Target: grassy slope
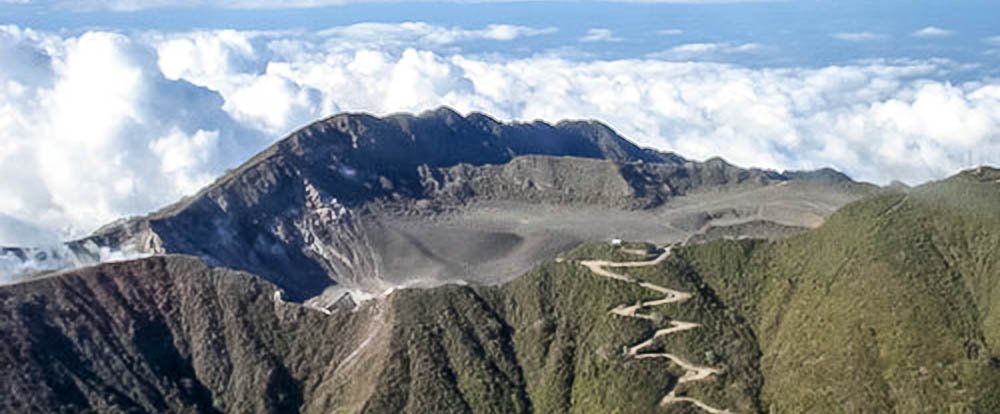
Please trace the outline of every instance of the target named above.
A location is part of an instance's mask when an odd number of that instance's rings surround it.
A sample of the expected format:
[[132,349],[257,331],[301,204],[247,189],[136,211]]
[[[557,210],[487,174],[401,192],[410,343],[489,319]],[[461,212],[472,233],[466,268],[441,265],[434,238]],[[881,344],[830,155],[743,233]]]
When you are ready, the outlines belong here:
[[[656,405],[682,371],[660,360],[636,360],[623,356],[622,347],[639,342],[667,324],[668,319],[658,324],[652,322],[609,315],[608,310],[619,305],[663,297],[637,286],[596,276],[571,261],[547,266],[506,286],[506,308],[514,326],[522,327],[516,337],[526,371],[540,373],[529,389],[543,412],[617,412],[628,413],[656,411]],[[632,269],[627,273],[636,278],[694,293],[694,298],[687,302],[661,306],[651,310],[671,318],[704,324],[703,328],[669,336],[659,343],[666,349],[696,363],[724,368],[726,373],[715,380],[684,387],[690,395],[697,396],[715,405],[733,408],[743,412],[754,410],[760,382],[756,367],[756,345],[748,325],[742,324],[716,300],[713,293],[695,279],[676,261],[669,260],[658,266]],[[604,246],[591,246],[574,252],[570,258],[609,258],[619,260],[637,260],[635,256],[625,255]],[[553,381],[545,373],[564,369],[552,352],[564,358],[571,353],[566,365],[572,366],[574,376],[563,381]]]
[[[999,289],[994,288],[1000,279],[1000,189],[992,173],[981,176],[967,174],[902,193],[887,193],[847,206],[820,228],[779,242],[722,241],[685,248],[659,266],[629,270],[631,276],[695,294],[691,301],[652,309],[668,317],[701,323],[705,327],[664,338],[659,345],[698,364],[722,367],[725,372],[714,380],[681,388],[687,394],[738,412],[1000,412],[1000,360],[996,351],[1000,337]],[[440,334],[456,379],[459,406],[482,412],[512,412],[529,407],[536,412],[695,412],[689,405],[658,408],[656,403],[682,372],[660,360],[639,361],[622,356],[622,347],[643,340],[659,327],[656,323],[612,316],[607,311],[615,306],[658,297],[640,287],[595,276],[574,262],[580,258],[637,259],[605,245],[592,244],[571,252],[563,263],[551,263],[499,288],[453,288],[407,293],[412,324],[434,318],[433,331],[463,331],[486,320],[486,332],[472,336],[496,341],[496,350],[462,351],[467,347],[483,347],[465,336]],[[497,392],[518,401],[509,406],[498,405]]]
[[761,368],[766,379],[762,397],[767,407],[782,412],[1000,412],[1000,369],[995,368],[1000,331],[997,284],[1000,277],[1000,186],[992,175],[966,174],[918,188],[907,194],[886,194],[846,206],[819,229],[773,244],[749,242],[719,242],[687,249],[681,255],[719,293],[723,301],[751,319],[763,353]]
[[[373,396],[365,408],[365,412],[518,412],[633,413],[662,411],[656,404],[683,372],[661,360],[640,361],[623,356],[623,347],[639,342],[667,324],[615,317],[607,312],[616,305],[661,297],[637,286],[597,276],[570,260],[546,265],[500,288],[447,287],[429,290],[405,290],[394,296],[392,308],[398,309],[390,359]],[[671,336],[661,346],[694,362],[723,368],[727,371],[717,379],[687,386],[684,393],[743,412],[759,410],[757,398],[762,382],[757,365],[758,353],[750,327],[718,303],[712,292],[700,284],[678,261],[668,261],[658,266],[630,271],[635,277],[696,293],[692,300],[655,309],[666,316],[705,324],[703,328]],[[591,245],[572,252],[574,258],[638,259],[600,245]],[[684,405],[671,407],[672,412],[695,412]]]
[[446,413],[452,412],[515,413],[528,411],[529,402],[525,395],[523,376],[515,359],[510,338],[510,329],[476,293],[468,288],[451,286],[438,289],[401,291],[394,299],[394,308],[402,310],[395,315],[396,322],[390,344],[387,369],[382,372],[374,395],[362,411],[371,413],[394,412],[421,413],[425,412]]

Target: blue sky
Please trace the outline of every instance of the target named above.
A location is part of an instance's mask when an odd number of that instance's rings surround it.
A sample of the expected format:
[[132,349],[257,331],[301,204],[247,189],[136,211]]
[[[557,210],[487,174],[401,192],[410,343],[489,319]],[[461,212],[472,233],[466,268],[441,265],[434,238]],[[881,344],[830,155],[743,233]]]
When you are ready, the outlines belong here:
[[79,236],[115,218],[149,212],[194,191],[293,130],[315,120],[341,111],[419,112],[446,104],[463,113],[481,111],[505,121],[598,119],[640,144],[699,160],[719,155],[738,165],[779,170],[834,167],[858,179],[884,184],[896,179],[912,184],[938,179],[979,163],[1000,163],[1000,1],[866,1],[480,2],[382,2],[333,0],[0,0],[0,245],[44,243]]

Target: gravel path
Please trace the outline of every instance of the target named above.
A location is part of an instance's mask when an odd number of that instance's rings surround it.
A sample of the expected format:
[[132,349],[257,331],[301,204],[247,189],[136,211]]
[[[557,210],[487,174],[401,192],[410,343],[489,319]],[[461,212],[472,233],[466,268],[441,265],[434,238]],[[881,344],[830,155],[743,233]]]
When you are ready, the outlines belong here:
[[[686,383],[705,380],[718,373],[718,369],[696,365],[671,353],[642,353],[643,349],[652,346],[657,338],[675,333],[698,328],[701,324],[672,320],[669,327],[658,330],[649,338],[633,346],[626,348],[626,354],[637,359],[665,359],[683,368],[685,372],[670,391],[661,400],[659,405],[664,406],[685,402],[690,403],[710,413],[732,413],[728,410],[712,407],[701,401],[690,397],[678,397],[676,393],[679,386]],[[692,297],[690,293],[678,291],[647,282],[640,282],[626,275],[609,270],[617,268],[632,268],[658,265],[669,257],[672,246],[665,249],[659,256],[651,260],[630,262],[613,262],[601,260],[586,260],[579,263],[597,275],[628,283],[635,283],[644,288],[664,294],[662,299],[641,302],[634,305],[620,305],[609,312],[619,316],[651,320],[656,320],[652,314],[639,312],[650,307],[682,302]],[[624,250],[629,253],[647,254],[644,252]]]

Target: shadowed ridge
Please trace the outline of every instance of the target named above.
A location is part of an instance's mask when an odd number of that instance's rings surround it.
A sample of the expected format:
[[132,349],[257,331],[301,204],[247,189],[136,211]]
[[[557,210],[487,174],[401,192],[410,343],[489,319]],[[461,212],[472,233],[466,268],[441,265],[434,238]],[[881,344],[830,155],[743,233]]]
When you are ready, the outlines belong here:
[[560,121],[555,127],[570,134],[580,136],[590,143],[603,158],[624,162],[632,162],[637,161],[663,163],[672,163],[683,162],[684,159],[673,154],[665,154],[642,148],[622,137],[608,125],[595,120],[585,121]]

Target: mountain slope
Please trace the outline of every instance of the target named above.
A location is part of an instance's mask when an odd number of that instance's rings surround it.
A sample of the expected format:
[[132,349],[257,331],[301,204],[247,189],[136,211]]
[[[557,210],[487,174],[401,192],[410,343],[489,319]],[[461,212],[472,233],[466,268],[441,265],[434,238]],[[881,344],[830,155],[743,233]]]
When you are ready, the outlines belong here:
[[211,269],[192,259],[164,257],[103,266],[26,285],[12,286],[4,291],[3,344],[6,370],[3,381],[11,392],[4,400],[4,411],[75,412],[88,408],[101,410],[265,412],[289,411],[314,398],[309,388],[330,385],[298,380],[328,369],[323,361],[343,359],[363,337],[359,331],[367,330],[375,313],[359,313],[329,316],[294,305],[273,303],[274,288],[254,277],[220,269]]
[[[0,374],[0,382],[13,391],[0,401],[3,410],[53,412],[92,409],[117,410],[223,412],[523,412],[636,412],[654,408],[666,386],[680,374],[620,356],[622,341],[647,332],[650,326],[608,320],[604,308],[642,293],[634,287],[591,277],[575,263],[550,264],[502,288],[444,287],[396,292],[383,300],[368,302],[355,312],[326,313],[274,299],[274,287],[246,274],[208,267],[191,258],[167,256],[110,264],[0,289],[4,311],[0,317],[0,333],[6,338],[0,353],[9,369]],[[716,342],[713,361],[721,361],[738,351],[754,354],[748,329],[725,319],[710,298],[701,298],[688,314],[710,325],[705,334],[678,344]],[[749,381],[737,376],[710,388],[706,395],[743,407],[752,407],[760,378],[755,376]],[[754,374],[753,366],[734,365],[734,372]],[[579,254],[610,253],[593,247]],[[649,272],[651,280],[661,280],[663,273]],[[741,340],[719,340],[732,335]]]
[[1000,177],[995,170],[982,169],[919,187],[907,193],[889,194],[849,205],[818,229],[773,244],[745,243],[717,243],[688,250],[685,254],[701,276],[719,291],[721,299],[749,317],[760,340],[762,373],[767,378],[761,396],[781,412],[827,411],[836,406],[847,412],[891,411],[908,412],[994,412],[1000,409],[1000,357],[996,286],[1000,278],[1000,214],[993,206],[1000,202]]
[[[990,207],[1000,201],[1000,171],[983,169],[902,192],[877,195],[848,205],[819,227],[779,241],[723,240],[674,248],[662,260],[613,270],[638,282],[615,280],[583,265],[586,260],[637,261],[636,245],[588,244],[507,283],[495,286],[445,286],[429,289],[401,289],[349,311],[328,312],[281,300],[276,286],[249,274],[206,266],[194,257],[162,256],[62,273],[45,279],[0,288],[0,355],[6,367],[0,378],[8,392],[0,402],[3,411],[139,410],[357,412],[697,412],[696,406],[682,402],[661,406],[666,394],[737,412],[995,412],[1000,406],[1000,371],[995,287],[1000,279],[1000,213]],[[642,352],[667,353],[715,372],[703,380],[680,383],[689,370],[661,359],[636,359],[627,349],[651,339]],[[664,295],[647,287],[657,286],[691,295],[684,301],[662,301]],[[699,326],[667,335],[655,334],[679,321]],[[640,318],[620,316],[633,303]]]
[[[789,227],[814,226],[839,206],[875,191],[875,187],[846,180],[825,179],[831,174],[790,174],[734,167],[719,159],[693,163],[676,155],[639,148],[602,124],[590,121],[566,121],[553,125],[542,123],[500,123],[480,113],[464,117],[446,108],[416,116],[396,115],[380,118],[364,114],[342,114],[320,121],[295,132],[193,196],[149,216],[104,227],[91,240],[130,252],[193,254],[209,263],[259,274],[283,288],[291,300],[326,303],[348,292],[363,295],[377,294],[393,286],[432,285],[457,279],[494,284],[512,279],[567,248],[616,232],[615,236],[664,242],[681,240],[711,224],[730,225],[752,220],[772,221]],[[595,218],[611,216],[619,221],[589,228],[577,223],[603,223]]]

